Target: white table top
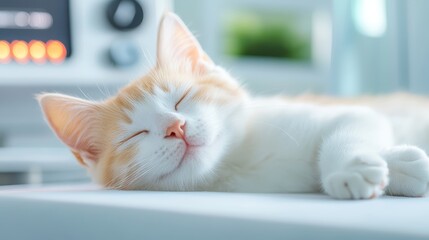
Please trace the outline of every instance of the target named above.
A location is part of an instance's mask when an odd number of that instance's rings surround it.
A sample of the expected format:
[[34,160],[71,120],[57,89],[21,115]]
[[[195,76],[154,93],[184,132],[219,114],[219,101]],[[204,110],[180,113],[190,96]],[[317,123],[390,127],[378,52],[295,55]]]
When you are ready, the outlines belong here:
[[335,200],[323,195],[283,194],[252,194],[230,193],[184,192],[107,191],[83,186],[59,187],[43,188],[35,190],[27,189],[16,191],[12,189],[0,191],[0,239],[156,239],[322,239],[429,239],[429,198],[384,197],[379,199],[360,201],[343,201]]

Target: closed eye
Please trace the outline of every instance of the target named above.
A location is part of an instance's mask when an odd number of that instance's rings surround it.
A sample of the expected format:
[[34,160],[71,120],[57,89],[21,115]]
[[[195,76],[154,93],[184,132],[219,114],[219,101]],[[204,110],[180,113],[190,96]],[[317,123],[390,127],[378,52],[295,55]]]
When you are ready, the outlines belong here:
[[139,131],[124,139],[120,142],[121,144],[126,142],[133,138],[142,134],[147,134],[150,132],[147,130],[142,130],[140,131]]
[[175,109],[177,112],[179,104],[183,101],[190,91],[190,89],[188,89],[184,94],[178,101],[175,106]]

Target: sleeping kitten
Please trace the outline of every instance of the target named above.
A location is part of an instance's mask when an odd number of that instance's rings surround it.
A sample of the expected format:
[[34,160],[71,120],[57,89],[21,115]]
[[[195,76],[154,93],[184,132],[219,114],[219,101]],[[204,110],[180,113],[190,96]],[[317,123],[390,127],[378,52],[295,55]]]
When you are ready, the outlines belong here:
[[[385,191],[391,195],[422,196],[427,192],[429,180],[429,158],[419,145],[429,151],[429,127],[428,100],[413,96],[382,98],[368,98],[357,102],[310,96],[291,99],[277,97],[269,98],[253,98],[224,69],[215,65],[180,19],[172,13],[167,13],[161,21],[158,39],[157,64],[147,75],[123,88],[117,95],[102,102],[93,102],[59,94],[42,94],[38,98],[46,118],[55,133],[72,151],[80,163],[87,167],[95,181],[108,188],[153,190],[198,191],[276,192],[281,193],[325,192],[336,199],[365,199],[378,197]],[[402,101],[410,102],[409,106],[402,109],[394,108],[408,105]]]

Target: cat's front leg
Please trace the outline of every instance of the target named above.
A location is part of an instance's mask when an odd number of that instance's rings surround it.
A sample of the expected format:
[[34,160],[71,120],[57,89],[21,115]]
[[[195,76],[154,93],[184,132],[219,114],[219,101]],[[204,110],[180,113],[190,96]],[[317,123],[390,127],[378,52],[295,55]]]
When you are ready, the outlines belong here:
[[345,114],[335,120],[326,133],[320,146],[319,161],[320,173],[323,190],[332,197],[340,199],[366,199],[378,197],[383,194],[384,190],[388,183],[388,169],[386,161],[379,154],[381,150],[391,145],[393,139],[391,129],[389,123],[381,116],[370,111],[366,111],[357,110],[356,112]]

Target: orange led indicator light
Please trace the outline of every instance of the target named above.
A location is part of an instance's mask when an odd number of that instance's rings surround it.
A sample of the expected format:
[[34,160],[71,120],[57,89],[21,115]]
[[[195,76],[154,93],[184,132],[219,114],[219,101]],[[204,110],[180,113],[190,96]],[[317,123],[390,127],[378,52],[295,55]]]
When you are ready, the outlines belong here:
[[12,53],[14,60],[20,63],[26,63],[29,59],[28,60],[29,54],[28,47],[26,42],[24,41],[13,41],[11,45]]
[[10,47],[8,42],[4,41],[0,41],[0,63],[6,63],[10,61],[10,56],[11,52]]
[[42,63],[46,62],[46,48],[45,43],[41,41],[36,41],[34,40],[29,43],[29,50],[30,56],[33,62],[38,63]]
[[46,43],[47,48],[47,55],[49,60],[54,63],[61,63],[65,58],[67,54],[67,51],[64,45],[64,44],[59,41],[55,40],[51,40]]
[[12,59],[21,64],[26,63],[30,60],[36,63],[44,63],[48,60],[53,63],[60,63],[64,61],[67,55],[67,50],[63,43],[57,40],[51,40],[46,43],[42,41],[38,40],[33,40],[28,43],[24,41],[20,40],[16,40],[11,43],[0,39],[0,64],[7,63]]

